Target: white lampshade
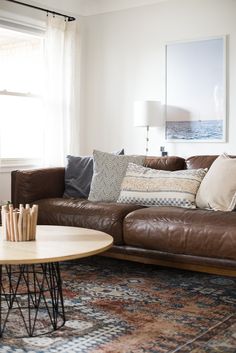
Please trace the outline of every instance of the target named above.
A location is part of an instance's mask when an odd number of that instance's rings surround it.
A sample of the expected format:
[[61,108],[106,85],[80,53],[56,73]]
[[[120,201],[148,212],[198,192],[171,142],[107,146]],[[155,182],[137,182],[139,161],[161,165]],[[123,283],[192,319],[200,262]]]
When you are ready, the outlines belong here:
[[162,118],[162,114],[161,105],[160,101],[135,101],[134,104],[134,126],[146,127],[153,126],[158,127],[162,126],[163,123]]

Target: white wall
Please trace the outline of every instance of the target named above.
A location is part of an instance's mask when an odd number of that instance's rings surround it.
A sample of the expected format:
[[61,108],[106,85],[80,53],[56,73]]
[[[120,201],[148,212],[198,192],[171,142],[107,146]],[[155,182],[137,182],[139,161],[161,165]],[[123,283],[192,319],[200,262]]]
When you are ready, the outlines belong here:
[[164,144],[171,155],[188,156],[198,154],[217,154],[225,151],[236,155],[236,102],[235,98],[236,88],[236,28],[235,16],[236,12],[236,0],[172,0],[152,5],[100,15],[86,17],[82,19],[83,46],[82,79],[82,94],[81,105],[83,120],[83,136],[80,136],[83,154],[90,154],[95,147],[108,152],[124,146],[127,153],[144,153],[145,145],[145,132],[143,128],[133,128],[133,100],[154,99],[161,100],[164,104],[165,94],[165,43],[180,40],[196,39],[221,35],[228,35],[228,118],[229,134],[227,143],[165,143],[164,138],[164,130],[160,131],[156,128],[151,128],[150,145],[150,154],[158,156],[160,144]]
[[[145,129],[133,127],[133,101],[139,99],[160,99],[164,103],[165,79],[165,58],[164,47],[167,42],[178,40],[193,39],[228,34],[228,66],[229,78],[228,82],[229,90],[228,98],[229,122],[229,135],[227,143],[166,143],[163,139],[164,133],[152,127],[150,135],[151,143],[150,154],[159,155],[159,145],[164,144],[171,155],[187,156],[197,154],[211,154],[225,152],[236,154],[236,101],[234,96],[236,91],[236,28],[235,20],[236,6],[236,0],[170,0],[158,4],[98,15],[80,18],[80,40],[82,44],[82,55],[81,122],[81,133],[79,137],[82,154],[90,154],[94,148],[106,151],[112,151],[124,147],[127,153],[144,153],[145,143]],[[0,173],[0,199],[10,199],[10,172]],[[1,2],[0,9],[12,11],[31,16],[36,16],[36,12],[21,8],[6,2]],[[56,6],[62,10],[71,12],[66,2],[53,0],[44,0],[40,2],[50,7]],[[84,3],[71,0],[74,5]],[[78,8],[77,14],[82,11]]]

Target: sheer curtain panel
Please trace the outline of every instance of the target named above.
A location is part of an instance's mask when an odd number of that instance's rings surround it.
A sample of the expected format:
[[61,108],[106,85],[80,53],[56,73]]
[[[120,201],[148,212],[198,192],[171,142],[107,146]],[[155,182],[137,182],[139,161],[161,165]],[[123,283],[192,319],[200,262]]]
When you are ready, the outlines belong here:
[[45,89],[44,93],[45,113],[44,154],[44,166],[63,166],[65,162],[65,156],[68,154],[74,154],[78,153],[79,138],[78,135],[78,123],[75,106],[75,92],[76,86],[75,74],[76,54],[77,48],[76,21],[68,22],[64,18],[48,16],[47,21],[47,25],[45,37]]

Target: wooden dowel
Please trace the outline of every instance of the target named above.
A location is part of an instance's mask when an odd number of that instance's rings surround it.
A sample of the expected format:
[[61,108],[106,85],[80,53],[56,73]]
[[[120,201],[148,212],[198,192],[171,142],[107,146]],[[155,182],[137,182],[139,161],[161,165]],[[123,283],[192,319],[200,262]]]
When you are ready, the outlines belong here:
[[13,218],[13,205],[9,205],[10,222],[10,235],[11,241],[14,241],[14,233]]
[[25,205],[26,221],[26,240],[29,241],[30,239],[29,240],[30,234],[30,227],[29,229],[30,222],[29,218],[30,210],[30,205],[28,204]]
[[17,211],[13,211],[13,220],[14,236],[14,241],[19,241],[18,228],[17,222],[18,218],[18,214]]
[[19,215],[18,223],[18,227],[19,241],[23,241],[23,236],[22,232],[23,228],[22,221],[23,223],[23,213],[22,208],[20,208]]
[[27,239],[27,226],[26,221],[27,223],[26,212],[24,208],[23,209],[22,215],[23,213],[23,218],[22,225],[23,223],[22,231],[23,239],[21,240],[26,241]]
[[31,236],[30,231],[30,222],[31,224],[30,210],[28,209],[27,208],[26,213],[27,229],[27,241],[29,241]]
[[6,220],[6,214],[8,211],[8,207],[7,205],[3,205],[1,209],[2,224],[3,236],[3,240],[7,240],[7,235]]
[[5,227],[6,223],[5,218],[5,210],[4,212],[2,208],[1,210],[1,214],[2,224],[2,237],[4,241],[6,238],[6,232]]
[[36,228],[37,224],[38,212],[38,205],[33,205],[32,209],[33,219],[33,233],[32,231],[33,236],[33,240],[37,239],[36,238]]
[[11,241],[11,237],[10,226],[10,214],[8,211],[6,214],[6,224],[7,236],[7,240],[10,241]]

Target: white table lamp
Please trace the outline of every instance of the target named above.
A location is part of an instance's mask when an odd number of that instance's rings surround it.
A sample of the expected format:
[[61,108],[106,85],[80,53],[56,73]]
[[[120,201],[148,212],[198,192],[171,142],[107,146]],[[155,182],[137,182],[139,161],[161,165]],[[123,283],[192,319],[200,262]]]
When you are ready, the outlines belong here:
[[149,142],[149,127],[160,127],[163,125],[161,105],[160,101],[135,101],[134,104],[134,126],[139,127],[146,127],[147,132],[146,135],[146,155],[148,154],[149,146],[148,148]]

